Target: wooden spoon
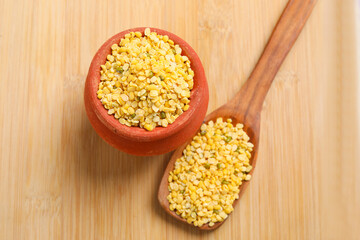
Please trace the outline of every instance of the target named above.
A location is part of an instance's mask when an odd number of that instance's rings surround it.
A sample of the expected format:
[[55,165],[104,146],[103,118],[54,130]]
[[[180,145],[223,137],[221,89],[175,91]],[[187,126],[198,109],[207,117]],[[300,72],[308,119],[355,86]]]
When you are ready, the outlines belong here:
[[[275,76],[284,60],[300,33],[315,4],[316,0],[290,0],[284,10],[255,68],[246,82],[233,99],[205,117],[205,122],[211,120],[215,121],[219,116],[224,119],[231,118],[234,124],[239,123],[244,123],[244,129],[250,137],[250,141],[254,144],[254,147],[250,161],[253,168],[250,175],[254,170],[258,153],[260,129],[260,119],[262,106],[267,93]],[[162,207],[172,216],[181,221],[185,222],[187,221],[169,209],[169,203],[166,197],[169,195],[168,186],[168,179],[169,173],[174,167],[175,162],[182,154],[183,150],[190,141],[178,148],[173,154],[164,173],[164,175],[161,181],[158,194],[158,199]],[[204,230],[209,230],[217,228],[225,221],[216,223],[211,227],[207,224],[198,228]],[[239,195],[241,196],[249,182],[245,182],[241,185]],[[234,200],[234,205],[239,201]]]

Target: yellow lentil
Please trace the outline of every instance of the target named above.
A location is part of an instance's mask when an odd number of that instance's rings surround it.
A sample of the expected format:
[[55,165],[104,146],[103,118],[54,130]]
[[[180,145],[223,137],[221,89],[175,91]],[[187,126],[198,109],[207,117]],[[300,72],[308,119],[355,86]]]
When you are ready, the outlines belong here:
[[165,127],[174,122],[177,117],[189,109],[190,96],[190,92],[194,84],[193,79],[194,73],[190,66],[190,60],[185,56],[181,55],[182,49],[166,36],[160,35],[146,27],[144,34],[137,32],[130,32],[118,43],[111,46],[112,53],[107,56],[107,60],[103,66],[101,64],[99,89],[97,92],[97,96],[108,111],[108,115],[113,115],[122,124],[129,126],[138,126],[149,131],[153,130],[157,126]]
[[199,133],[194,137],[189,145],[184,149],[183,154],[180,158],[176,160],[174,168],[170,173],[168,179],[169,184],[168,187],[170,193],[167,198],[170,205],[170,210],[174,211],[188,222],[200,227],[205,224],[212,226],[217,222],[224,221],[233,210],[233,204],[234,200],[239,198],[239,187],[243,181],[248,181],[252,177],[249,173],[252,168],[250,164],[250,160],[253,144],[249,142],[249,136],[244,132],[242,124],[233,125],[231,118],[224,121],[219,117],[216,122],[210,121],[206,124],[202,125]]

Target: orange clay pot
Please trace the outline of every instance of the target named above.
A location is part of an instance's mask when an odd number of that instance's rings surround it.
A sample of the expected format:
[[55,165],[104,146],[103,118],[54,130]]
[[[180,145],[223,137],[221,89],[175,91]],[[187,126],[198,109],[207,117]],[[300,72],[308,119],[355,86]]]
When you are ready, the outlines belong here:
[[98,98],[96,93],[100,82],[100,65],[105,64],[107,55],[111,53],[111,46],[116,43],[118,44],[127,33],[139,31],[144,33],[145,27],[140,27],[126,30],[117,34],[106,41],[96,53],[91,63],[85,85],[84,99],[87,115],[93,127],[100,137],[102,137],[107,143],[120,150],[130,154],[144,156],[156,155],[166,153],[175,149],[184,143],[195,134],[201,125],[206,114],[209,98],[208,87],[204,70],[201,62],[198,56],[191,46],[178,36],[164,30],[153,28],[150,30],[161,35],[166,35],[183,49],[182,55],[185,55],[190,59],[191,67],[194,72],[194,86],[191,92],[189,109],[183,113],[176,119],[174,123],[170,124],[165,128],[161,127],[157,127],[152,131],[148,131],[138,127],[129,127],[119,123],[119,121],[115,119],[113,115],[109,115]]

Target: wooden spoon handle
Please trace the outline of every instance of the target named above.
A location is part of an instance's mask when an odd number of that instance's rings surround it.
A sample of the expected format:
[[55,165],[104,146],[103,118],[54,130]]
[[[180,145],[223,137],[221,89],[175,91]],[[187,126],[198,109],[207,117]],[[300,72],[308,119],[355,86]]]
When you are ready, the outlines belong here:
[[244,121],[248,122],[259,119],[262,106],[267,93],[275,76],[284,60],[300,33],[314,6],[317,0],[289,0],[289,1],[282,14],[258,62],[246,83],[243,86],[236,96],[229,102],[239,112],[243,113]]

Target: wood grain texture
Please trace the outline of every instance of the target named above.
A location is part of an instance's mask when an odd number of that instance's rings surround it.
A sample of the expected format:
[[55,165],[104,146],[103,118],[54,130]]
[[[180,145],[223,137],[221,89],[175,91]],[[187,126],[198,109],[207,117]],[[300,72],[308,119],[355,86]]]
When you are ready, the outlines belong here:
[[266,99],[262,114],[259,152],[256,171],[251,182],[231,217],[215,232],[203,233],[175,221],[162,210],[156,199],[157,188],[170,154],[153,157],[133,157],[113,149],[98,137],[86,117],[83,100],[84,82],[91,59],[101,44],[111,36],[124,29],[146,25],[166,29],[185,39],[197,52],[203,62],[209,85],[210,96],[209,113],[232,98],[248,77],[287,1],[277,0],[229,1],[225,0],[175,1],[156,0],[92,1],[38,1],[0,0],[0,239],[235,239],[357,239],[360,234],[360,147],[358,91],[355,31],[355,0],[342,1],[336,0],[319,1],[300,36],[277,75]]

